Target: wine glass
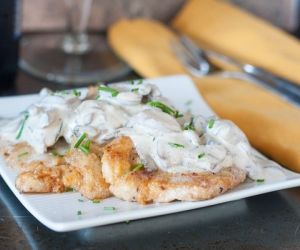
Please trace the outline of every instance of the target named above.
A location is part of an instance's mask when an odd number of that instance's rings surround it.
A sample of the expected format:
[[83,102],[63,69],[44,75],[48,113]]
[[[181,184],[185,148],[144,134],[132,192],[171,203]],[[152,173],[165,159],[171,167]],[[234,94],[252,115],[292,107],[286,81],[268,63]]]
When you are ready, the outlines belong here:
[[81,85],[93,83],[101,81],[107,81],[119,78],[129,73],[130,68],[114,54],[108,45],[105,36],[99,33],[88,33],[87,28],[93,1],[94,0],[64,0],[64,4],[66,11],[66,30],[63,32],[46,32],[29,34],[23,35],[21,46],[21,59],[19,65],[26,72],[36,77],[61,84],[74,85]]

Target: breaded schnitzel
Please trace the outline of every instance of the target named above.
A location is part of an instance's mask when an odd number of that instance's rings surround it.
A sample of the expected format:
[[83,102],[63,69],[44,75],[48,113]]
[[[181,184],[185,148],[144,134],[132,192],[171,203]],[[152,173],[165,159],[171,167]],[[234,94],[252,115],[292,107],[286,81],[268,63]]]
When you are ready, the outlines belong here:
[[122,137],[115,140],[105,147],[102,159],[102,169],[105,180],[110,184],[110,191],[117,197],[129,201],[136,201],[142,204],[157,202],[170,202],[175,200],[190,201],[204,200],[209,199],[221,194],[243,182],[246,177],[246,172],[243,170],[234,166],[223,169],[217,173],[208,172],[196,173],[170,173],[159,170],[150,171],[146,169],[140,169],[132,172],[132,168],[139,160],[132,142],[129,137]]
[[[92,151],[88,154],[86,154],[77,149],[73,148],[67,152],[64,156],[56,155],[56,156],[45,154],[43,159],[30,161],[30,159],[34,159],[37,155],[32,148],[25,143],[10,146],[7,150],[2,149],[2,153],[8,164],[14,167],[19,166],[21,172],[16,179],[16,186],[19,191],[25,193],[51,193],[64,192],[71,189],[79,192],[84,196],[90,199],[103,199],[111,196],[109,189],[109,185],[104,179],[102,175],[100,158],[102,154],[101,150],[96,146],[92,146]],[[26,151],[27,155],[23,155]]]

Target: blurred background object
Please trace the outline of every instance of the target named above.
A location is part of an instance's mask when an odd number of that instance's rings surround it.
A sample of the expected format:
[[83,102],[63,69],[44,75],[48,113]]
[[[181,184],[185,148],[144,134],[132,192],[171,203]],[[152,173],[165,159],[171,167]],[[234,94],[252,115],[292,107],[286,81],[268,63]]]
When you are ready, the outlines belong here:
[[[92,10],[91,17],[89,24],[89,29],[100,31],[106,30],[108,26],[118,19],[126,17],[132,18],[139,17],[154,18],[165,22],[171,20],[183,5],[186,0],[153,0],[149,1],[145,0],[95,0]],[[27,31],[63,30],[65,26],[64,5],[62,0],[24,0],[22,30]],[[32,13],[34,9],[35,11],[34,16]]]
[[[146,1],[148,0],[95,0],[88,29],[97,30],[105,30],[113,22],[123,17],[135,18],[138,17],[145,17],[157,19],[166,22],[172,19],[183,5],[185,0],[156,0]],[[229,1],[262,18],[268,20],[275,25],[291,32],[295,32],[299,30],[300,12],[300,7],[299,0],[222,0]],[[27,31],[52,30],[63,30],[65,26],[64,9],[62,0],[24,0],[22,30]],[[35,12],[33,16],[32,13],[33,8]]]
[[105,35],[100,33],[100,30],[93,33],[88,31],[88,26],[91,16],[91,10],[95,8],[93,0],[63,0],[59,6],[63,6],[64,10],[63,16],[65,23],[63,31],[57,31],[45,30],[31,34],[23,34],[21,45],[21,51],[20,68],[26,72],[40,79],[65,85],[89,85],[93,83],[115,80],[127,74],[130,70],[129,66],[119,59],[110,48],[107,43]]
[[[16,88],[21,93],[31,92],[42,84],[52,88],[51,83],[40,80],[20,71],[16,73],[17,57],[18,55],[17,50],[12,48],[14,45],[17,49],[21,30],[23,38],[22,44],[26,43],[26,38],[39,33],[62,32],[66,30],[67,26],[64,1],[58,0],[1,0],[0,13],[1,17],[0,26],[5,27],[11,27],[10,34],[20,34],[13,37],[14,42],[7,42],[2,35],[0,45],[0,53],[1,57],[0,64],[0,84],[4,89],[4,85],[8,86],[12,86],[12,82],[16,77]],[[93,5],[88,23],[88,31],[94,33],[101,33],[105,35],[105,32],[110,25],[116,21],[124,17],[133,18],[152,18],[167,23],[178,13],[187,0],[153,0],[149,1],[143,0],[94,0]],[[230,2],[250,12],[299,37],[300,37],[300,0],[219,0]],[[13,53],[6,59],[9,53],[8,45]],[[7,65],[14,65],[9,70]],[[2,76],[5,74],[11,75],[10,77]],[[37,41],[38,45],[43,42]],[[27,44],[32,42],[29,39]],[[27,53],[31,53],[26,48]],[[15,24],[8,23],[12,21]],[[22,1],[22,9],[20,4]],[[0,27],[1,34],[3,32]],[[75,14],[75,19],[78,19]],[[34,88],[29,86],[35,86]]]
[[229,0],[232,2],[248,11],[253,13],[257,16],[266,20],[267,20],[275,25],[288,31],[292,33],[297,33],[299,36],[300,12],[300,1],[298,0],[239,0]]
[[20,0],[1,0],[0,7],[0,89],[6,89],[10,88],[15,80],[17,72],[18,64],[18,59],[19,43],[21,34],[20,29],[21,5]]

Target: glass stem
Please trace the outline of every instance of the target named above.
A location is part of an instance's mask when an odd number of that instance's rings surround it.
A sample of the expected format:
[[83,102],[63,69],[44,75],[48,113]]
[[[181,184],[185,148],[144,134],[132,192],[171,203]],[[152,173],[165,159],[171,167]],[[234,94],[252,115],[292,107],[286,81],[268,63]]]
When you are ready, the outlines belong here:
[[[94,0],[79,0],[80,7],[79,9],[79,13],[76,13],[75,5],[76,1],[72,0],[64,0],[66,9],[66,33],[63,40],[62,44],[62,48],[65,53],[69,54],[80,55],[85,54],[91,50],[91,47],[87,33],[87,28],[90,15],[91,7]],[[79,20],[79,23],[75,23],[75,20]],[[77,14],[80,16],[76,17],[76,15]]]

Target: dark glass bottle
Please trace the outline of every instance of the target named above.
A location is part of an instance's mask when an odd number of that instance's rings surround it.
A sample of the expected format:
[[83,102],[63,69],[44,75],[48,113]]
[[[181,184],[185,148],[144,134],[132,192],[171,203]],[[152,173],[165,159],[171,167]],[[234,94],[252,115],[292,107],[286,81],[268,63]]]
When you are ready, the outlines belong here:
[[14,84],[16,77],[18,65],[19,47],[20,38],[21,34],[20,29],[20,14],[21,0],[0,0],[0,91],[2,91],[11,88]]

